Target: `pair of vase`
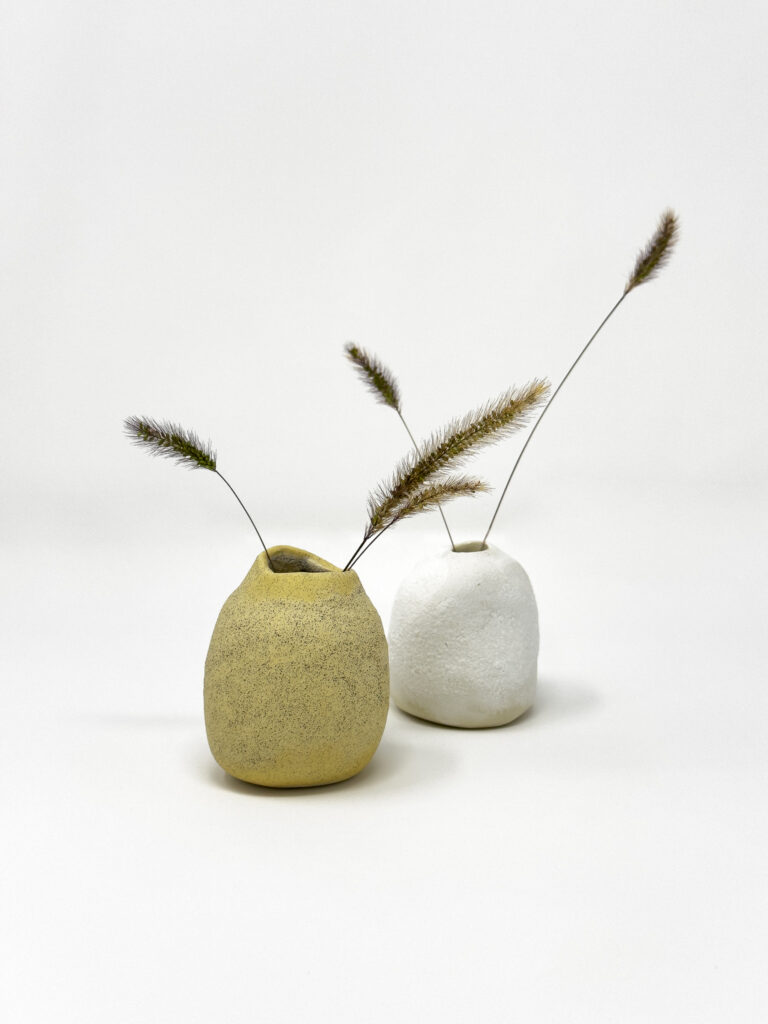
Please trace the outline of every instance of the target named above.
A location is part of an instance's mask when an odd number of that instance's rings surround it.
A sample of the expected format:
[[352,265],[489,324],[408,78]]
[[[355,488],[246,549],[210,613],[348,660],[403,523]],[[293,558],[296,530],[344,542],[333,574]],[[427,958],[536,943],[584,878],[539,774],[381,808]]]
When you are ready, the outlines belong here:
[[532,588],[523,567],[499,549],[474,543],[422,560],[400,586],[392,611],[389,645],[379,617],[354,571],[344,571],[308,552],[285,546],[260,554],[245,579],[224,604],[215,626],[206,661],[204,693],[206,730],[211,751],[221,767],[237,779],[272,787],[316,786],[346,780],[365,767],[378,746],[386,722],[390,692],[399,708],[417,717],[450,726],[477,728],[503,725],[522,715],[534,702],[538,648],[538,615]]

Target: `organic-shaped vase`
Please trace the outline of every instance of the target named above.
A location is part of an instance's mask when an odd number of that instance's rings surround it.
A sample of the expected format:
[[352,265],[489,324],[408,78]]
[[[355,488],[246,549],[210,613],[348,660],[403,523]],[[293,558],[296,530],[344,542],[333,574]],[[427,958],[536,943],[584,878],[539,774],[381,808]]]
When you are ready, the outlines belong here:
[[539,639],[537,606],[530,582],[521,565],[496,547],[470,543],[420,561],[399,588],[393,607],[389,633],[391,684],[394,701],[401,709],[417,717],[442,724],[471,728],[498,726],[512,721],[531,707],[535,695]]
[[265,553],[260,554],[242,583],[225,602],[215,626],[206,661],[204,693],[206,729],[210,748],[218,764],[237,779],[272,787],[316,786],[341,781],[355,775],[369,762],[379,743],[387,716],[389,696],[387,643],[380,619],[354,571],[345,571],[301,549],[279,546],[268,549],[272,567]]

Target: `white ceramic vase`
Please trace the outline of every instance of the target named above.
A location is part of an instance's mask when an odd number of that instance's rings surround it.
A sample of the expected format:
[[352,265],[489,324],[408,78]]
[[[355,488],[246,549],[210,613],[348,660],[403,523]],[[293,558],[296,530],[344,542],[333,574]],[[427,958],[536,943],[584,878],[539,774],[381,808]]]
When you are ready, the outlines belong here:
[[539,639],[537,606],[529,578],[520,564],[500,549],[475,542],[427,558],[418,563],[399,588],[392,610],[389,635],[391,692],[397,707],[417,717],[446,725],[473,728],[499,726],[513,721],[531,707],[535,696]]

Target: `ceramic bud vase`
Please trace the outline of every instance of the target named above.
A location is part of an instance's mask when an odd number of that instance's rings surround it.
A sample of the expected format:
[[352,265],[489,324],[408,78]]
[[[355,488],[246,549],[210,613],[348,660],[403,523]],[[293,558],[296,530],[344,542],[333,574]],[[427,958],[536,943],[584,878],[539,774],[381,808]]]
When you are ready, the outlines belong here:
[[371,759],[380,741],[388,712],[389,688],[387,643],[380,619],[354,571],[345,571],[303,550],[282,546],[269,549],[272,566],[263,552],[221,610],[213,632],[205,667],[204,699],[207,736],[214,758],[227,773],[244,781],[272,787],[316,786],[341,781],[358,773]]
[[520,564],[499,549],[476,542],[450,549],[421,561],[399,587],[392,611],[389,640],[392,696],[398,707],[416,717],[443,724],[468,728],[499,726],[515,720],[531,706],[535,696],[539,639],[537,606],[529,578]]

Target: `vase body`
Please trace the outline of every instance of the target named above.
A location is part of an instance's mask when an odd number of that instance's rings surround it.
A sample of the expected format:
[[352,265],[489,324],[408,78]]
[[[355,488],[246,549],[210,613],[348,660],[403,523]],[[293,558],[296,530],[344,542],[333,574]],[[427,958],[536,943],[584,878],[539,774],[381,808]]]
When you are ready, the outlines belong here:
[[380,619],[354,571],[345,572],[306,551],[283,546],[269,549],[274,570],[263,552],[221,610],[212,635],[205,666],[204,698],[207,738],[214,757],[223,769],[240,780],[272,787],[316,786],[341,781],[356,774],[370,761],[380,741],[388,712],[389,686],[387,644]]
[[470,544],[429,557],[418,563],[399,588],[392,610],[389,636],[392,697],[398,707],[416,717],[447,725],[471,728],[499,726],[515,720],[533,704],[536,688],[539,639],[537,606],[529,578],[520,564],[496,547]]

